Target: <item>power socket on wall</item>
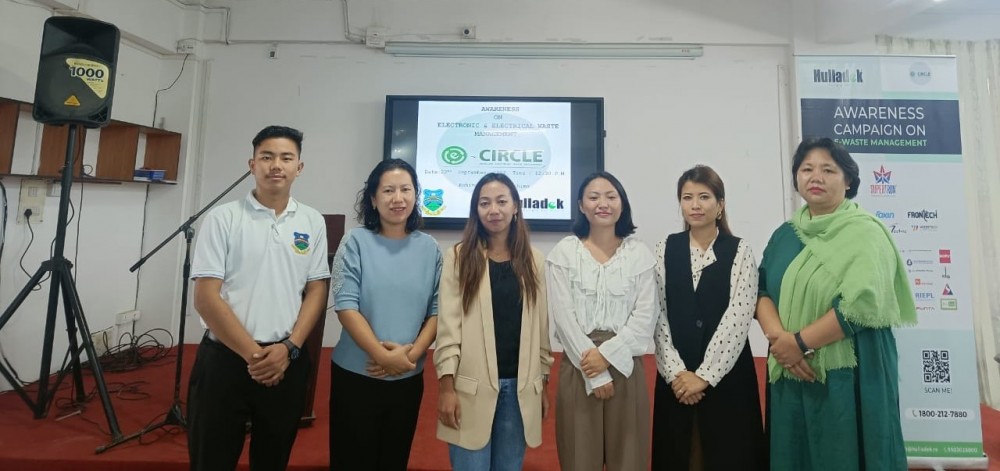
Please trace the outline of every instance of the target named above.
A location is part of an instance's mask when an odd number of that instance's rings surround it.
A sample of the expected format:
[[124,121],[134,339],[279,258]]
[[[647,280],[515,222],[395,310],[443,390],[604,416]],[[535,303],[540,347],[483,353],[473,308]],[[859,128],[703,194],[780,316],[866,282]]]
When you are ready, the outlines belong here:
[[385,48],[385,37],[387,33],[387,29],[379,26],[369,26],[366,28],[365,45],[370,48]]
[[[32,179],[25,179],[21,181],[17,216],[16,220],[17,224],[24,224],[28,222],[35,224],[42,222],[46,199],[50,183],[44,180]],[[30,210],[30,220],[26,214]]]
[[121,325],[136,321],[141,317],[141,312],[138,310],[129,310],[117,314],[116,319],[116,325]]
[[97,356],[103,356],[109,349],[114,337],[114,327],[110,327],[105,329],[91,333],[91,340],[96,352]]
[[177,42],[176,48],[176,52],[180,54],[190,54],[197,55],[198,41],[194,39],[182,39]]

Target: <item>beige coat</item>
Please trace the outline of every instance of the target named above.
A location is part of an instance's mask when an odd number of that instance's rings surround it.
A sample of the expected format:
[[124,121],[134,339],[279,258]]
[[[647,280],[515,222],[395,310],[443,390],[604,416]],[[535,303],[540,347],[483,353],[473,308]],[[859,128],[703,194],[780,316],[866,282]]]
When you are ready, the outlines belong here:
[[[439,291],[437,340],[433,357],[438,377],[454,374],[454,383],[459,401],[461,424],[458,430],[445,426],[438,421],[437,438],[471,450],[481,449],[489,440],[499,392],[499,382],[492,305],[491,286],[488,273],[484,273],[479,289],[467,315],[463,313],[455,249],[448,249],[445,254]],[[541,400],[545,387],[542,375],[548,375],[553,361],[549,337],[544,264],[544,257],[539,251],[532,249],[539,286],[536,301],[530,306],[526,301],[523,306],[517,381],[518,399],[525,430],[526,445],[533,447],[540,445],[542,434]]]

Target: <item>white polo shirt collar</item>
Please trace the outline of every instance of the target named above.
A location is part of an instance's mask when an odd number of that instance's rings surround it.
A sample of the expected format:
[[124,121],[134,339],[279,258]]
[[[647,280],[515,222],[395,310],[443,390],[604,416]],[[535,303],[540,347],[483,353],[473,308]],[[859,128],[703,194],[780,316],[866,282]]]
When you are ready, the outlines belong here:
[[[271,212],[272,216],[274,216],[274,209],[265,206],[257,200],[254,194],[255,190],[250,190],[246,196],[246,200],[254,210]],[[293,197],[289,196],[288,202],[282,216],[287,213],[295,213],[298,208],[298,202]],[[275,219],[280,219],[280,217],[275,216]]]

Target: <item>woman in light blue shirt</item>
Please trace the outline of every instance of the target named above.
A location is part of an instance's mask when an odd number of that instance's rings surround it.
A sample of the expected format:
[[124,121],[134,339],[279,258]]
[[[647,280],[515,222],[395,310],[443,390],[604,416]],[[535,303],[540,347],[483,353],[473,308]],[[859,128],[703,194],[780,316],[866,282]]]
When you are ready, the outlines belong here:
[[357,220],[364,226],[353,229],[344,238],[334,259],[332,296],[343,331],[332,356],[330,407],[330,470],[406,470],[423,392],[422,370],[426,351],[436,336],[437,295],[442,259],[437,243],[431,236],[417,230],[422,220],[417,205],[419,186],[414,169],[401,159],[381,161],[370,174],[356,204]]

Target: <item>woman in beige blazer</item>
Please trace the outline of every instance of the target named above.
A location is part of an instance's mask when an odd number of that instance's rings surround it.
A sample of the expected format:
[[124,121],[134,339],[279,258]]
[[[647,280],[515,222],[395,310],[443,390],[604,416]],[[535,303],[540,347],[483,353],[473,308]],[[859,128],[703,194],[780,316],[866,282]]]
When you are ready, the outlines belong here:
[[440,383],[438,438],[448,443],[452,467],[457,471],[476,470],[521,470],[526,446],[536,447],[541,443],[542,421],[549,407],[546,391],[548,375],[553,360],[550,349],[543,255],[530,247],[527,226],[520,213],[521,201],[515,185],[503,174],[491,173],[484,176],[474,189],[462,242],[446,252],[440,284],[438,326],[434,361]]

